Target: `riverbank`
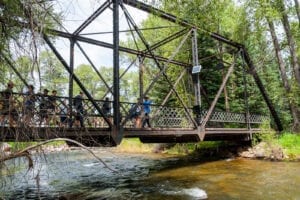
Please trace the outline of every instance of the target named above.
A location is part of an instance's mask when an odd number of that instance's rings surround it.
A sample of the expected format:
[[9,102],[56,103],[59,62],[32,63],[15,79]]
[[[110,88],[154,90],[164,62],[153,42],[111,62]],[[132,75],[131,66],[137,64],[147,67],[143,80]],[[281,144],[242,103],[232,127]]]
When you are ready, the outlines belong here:
[[213,156],[223,158],[227,158],[240,157],[250,159],[260,159],[274,161],[300,161],[300,134],[285,133],[278,135],[274,133],[263,134],[255,135],[251,143],[246,144],[236,143],[225,143],[227,142],[215,143],[213,142],[210,146],[206,147],[205,145],[201,146],[201,144],[192,154],[204,157]]
[[[213,158],[217,159],[221,159],[241,157],[251,159],[262,159],[274,161],[300,161],[300,135],[288,133],[285,133],[279,136],[271,133],[266,135],[256,135],[253,139],[252,143],[237,143],[221,141],[213,142],[206,142],[183,144],[144,144],[140,142],[138,138],[124,139],[121,144],[116,147],[111,148],[112,151],[126,153],[160,153],[174,155],[190,156],[193,157],[207,159]],[[77,150],[82,148],[78,147],[70,147],[64,142],[55,142],[45,145],[41,149],[40,147],[32,151],[31,153],[37,153],[41,152],[46,153]],[[8,144],[3,142],[0,146],[0,151],[6,155],[17,150],[19,150],[34,143],[14,143]]]
[[298,134],[284,133],[284,134],[265,140],[262,141],[256,144],[251,147],[247,147],[239,151],[239,156],[247,158],[265,159],[277,161],[300,161],[300,135]]
[[188,144],[143,144],[137,139],[125,139],[115,150],[119,152],[123,152],[130,153],[134,152],[145,153],[149,152],[154,153],[158,153],[173,154],[193,157],[207,159],[213,158],[216,159],[223,159],[240,157],[250,159],[255,159],[275,161],[300,161],[300,134],[284,133],[280,135],[270,132],[258,135],[254,137],[251,143],[231,142],[220,141],[212,142],[204,142]]

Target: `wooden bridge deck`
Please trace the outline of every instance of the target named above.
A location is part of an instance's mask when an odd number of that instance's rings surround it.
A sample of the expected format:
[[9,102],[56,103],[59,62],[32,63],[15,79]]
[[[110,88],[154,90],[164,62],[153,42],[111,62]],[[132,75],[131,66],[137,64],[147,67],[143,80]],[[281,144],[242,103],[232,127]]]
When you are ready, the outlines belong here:
[[[108,145],[111,143],[111,130],[108,128],[71,128],[49,127],[0,127],[0,141],[39,141],[56,138],[67,138],[74,139],[89,146]],[[145,143],[176,143],[199,142],[200,138],[198,134],[198,130],[191,128],[124,128],[123,133],[123,138],[140,138],[141,141]],[[227,140],[250,140],[250,133],[259,133],[260,129],[250,129],[250,130],[242,128],[205,128],[205,134],[204,141]]]

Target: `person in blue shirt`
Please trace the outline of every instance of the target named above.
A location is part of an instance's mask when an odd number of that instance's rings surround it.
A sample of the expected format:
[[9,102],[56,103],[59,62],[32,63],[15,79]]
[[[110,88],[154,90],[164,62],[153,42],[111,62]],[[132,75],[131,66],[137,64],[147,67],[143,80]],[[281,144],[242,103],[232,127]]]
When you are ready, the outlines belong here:
[[149,97],[146,96],[144,99],[143,106],[144,112],[144,116],[142,125],[143,129],[147,123],[147,125],[150,129],[151,128],[150,119],[151,106],[149,106],[153,103],[152,102],[149,98]]

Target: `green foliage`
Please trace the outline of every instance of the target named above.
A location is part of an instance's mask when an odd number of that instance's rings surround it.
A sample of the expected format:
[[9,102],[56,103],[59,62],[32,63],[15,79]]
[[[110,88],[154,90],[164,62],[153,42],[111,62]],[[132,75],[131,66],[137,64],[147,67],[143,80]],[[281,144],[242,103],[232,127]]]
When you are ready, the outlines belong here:
[[222,141],[202,141],[204,142],[194,143],[178,143],[174,145],[169,148],[167,148],[165,152],[171,154],[188,154],[196,152],[200,152],[204,150],[204,151],[208,150],[217,149],[222,146],[226,145],[226,143]]
[[198,143],[197,142],[196,149],[201,149],[199,150],[203,149],[218,148],[220,146],[224,145],[224,142],[222,141],[206,141]]
[[299,156],[300,154],[300,135],[298,134],[286,133],[284,133],[279,137],[278,142],[284,149],[285,153],[290,157]]
[[166,153],[171,154],[178,155],[182,155],[190,153],[195,150],[195,144],[178,144],[178,143],[173,146],[165,150]]
[[15,152],[25,149],[25,148],[30,146],[33,145],[37,144],[37,142],[10,142],[8,143],[11,147],[12,152]]
[[140,142],[139,138],[125,138],[127,139],[123,139],[120,145],[117,146],[117,151],[126,152],[142,153],[143,152],[151,152],[153,149],[153,144],[144,144]]
[[265,142],[270,145],[275,141],[277,134],[270,126],[270,122],[269,121],[265,121],[260,125],[259,129],[260,127],[261,132],[253,135],[252,142],[253,145],[255,145],[259,143],[260,142]]
[[66,93],[66,90],[68,82],[68,74],[64,69],[61,63],[60,62],[52,52],[46,51],[44,51],[40,53],[39,58],[39,64],[37,68],[35,68],[36,73],[40,73],[40,79],[43,88],[46,88],[50,90],[57,90],[58,94],[58,95],[62,95]]
[[[4,49],[10,51],[9,45],[11,41],[16,41],[21,38],[27,40],[27,34],[32,34],[31,31],[35,31],[39,28],[34,25],[37,21],[43,28],[48,27],[54,27],[57,22],[61,18],[56,14],[54,13],[53,8],[53,0],[37,1],[18,1],[4,0],[0,2],[0,47],[0,49]],[[24,24],[22,23],[27,23],[31,25],[31,29],[24,29]]]

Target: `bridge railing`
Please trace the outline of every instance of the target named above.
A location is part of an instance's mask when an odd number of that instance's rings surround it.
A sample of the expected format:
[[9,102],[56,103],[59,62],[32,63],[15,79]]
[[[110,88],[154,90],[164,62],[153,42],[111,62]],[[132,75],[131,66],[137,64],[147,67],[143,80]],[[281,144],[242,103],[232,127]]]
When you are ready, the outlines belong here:
[[[49,98],[52,98],[51,95],[35,94],[31,96],[27,94],[21,93],[13,93],[9,99],[5,99],[1,92],[0,97],[0,126],[21,126],[25,125],[36,126],[50,126],[54,127],[63,126],[69,127],[71,124],[75,126],[76,124],[74,123],[75,119],[78,114],[76,110],[74,105],[71,106],[68,101],[70,99],[67,97],[55,96],[54,107],[49,106]],[[83,113],[81,113],[82,118],[86,127],[108,127],[107,123],[104,122],[103,117],[95,108],[91,101],[87,99],[83,99]],[[96,102],[100,108],[103,106],[104,101],[98,100]],[[41,104],[44,102],[45,103],[44,97],[46,97],[47,105],[42,108]],[[30,107],[26,102],[30,99],[28,98],[32,98],[31,100]],[[65,119],[64,123],[61,119]]]
[[[28,99],[28,94],[14,93],[11,99],[8,100],[1,98],[0,103],[0,125],[8,125],[19,126],[23,125],[40,126],[51,126],[56,127],[60,126],[69,127],[71,123],[75,127],[74,120],[78,114],[77,113],[72,104],[73,109],[71,109],[71,105],[68,103],[69,97],[63,97],[55,96],[55,109],[41,109],[42,94],[35,94],[33,104],[30,113],[26,109],[25,103]],[[150,122],[152,128],[196,128],[192,120],[196,120],[194,115],[192,109],[185,109],[181,107],[174,107],[155,105],[151,105]],[[210,117],[209,122],[222,124],[227,123],[245,124],[247,121],[251,124],[260,124],[267,120],[270,120],[268,116],[249,114],[249,121],[244,113],[235,113],[216,111]],[[108,127],[108,125],[92,103],[89,99],[83,99],[84,112],[82,114],[85,127]],[[140,128],[145,118],[142,105],[139,105],[141,110],[139,117],[140,122],[138,127],[136,119],[133,114],[133,109],[136,104],[128,102],[120,102],[121,119],[124,127],[133,127]],[[105,101],[101,100],[95,100],[99,108],[102,108]],[[7,114],[11,115],[13,119],[13,123],[9,125],[9,119],[5,118]],[[200,124],[207,113],[205,110],[201,112]],[[108,115],[108,119],[112,122],[113,108]],[[46,122],[41,118],[47,116],[48,121]],[[9,107],[6,109],[5,103],[9,102]],[[109,102],[109,103],[112,108],[112,102]],[[61,121],[64,117],[66,121]]]
[[[250,112],[249,117],[248,121],[247,119],[247,115],[244,113],[223,112],[221,112],[223,111],[214,111],[211,115],[210,119],[209,120],[210,122],[214,122],[233,123],[238,123],[242,124],[246,123],[255,124],[260,124],[264,122],[265,121],[270,121],[270,120],[269,116],[264,115],[252,114]],[[201,116],[206,116],[207,114],[207,110],[201,112]]]
[[[192,121],[189,117],[184,108],[180,107],[161,106],[157,105],[151,105],[151,111],[149,117],[150,124],[152,128],[190,128],[194,127],[194,125]],[[120,104],[126,109],[121,109],[122,115],[125,119],[126,120],[125,127],[137,127],[137,128],[142,127],[144,121],[146,117],[144,112],[143,111],[143,107],[142,105],[138,105],[131,103],[124,103],[124,102]],[[138,113],[138,117],[135,113],[135,111],[137,107],[141,107],[138,109],[142,111]],[[187,109],[192,118],[192,109]],[[136,120],[141,120],[141,121],[138,127],[137,123]],[[149,127],[146,124],[145,127]]]

